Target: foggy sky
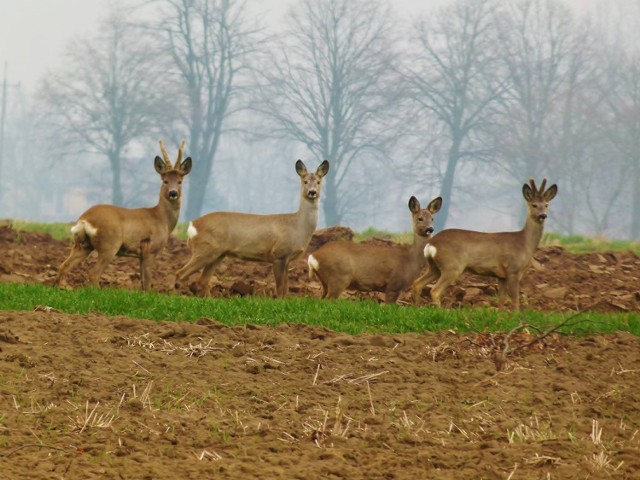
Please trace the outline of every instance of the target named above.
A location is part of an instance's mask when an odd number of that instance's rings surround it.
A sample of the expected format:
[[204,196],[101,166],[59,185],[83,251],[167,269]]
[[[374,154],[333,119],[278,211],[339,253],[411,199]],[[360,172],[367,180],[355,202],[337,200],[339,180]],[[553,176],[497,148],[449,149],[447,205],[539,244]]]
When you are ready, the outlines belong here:
[[[62,62],[61,58],[68,43],[73,37],[85,37],[90,35],[96,28],[100,19],[105,16],[111,3],[127,7],[139,4],[138,0],[33,0],[0,0],[0,76],[5,62],[8,63],[9,82],[18,83],[30,94],[35,88],[38,81],[46,72]],[[277,29],[282,22],[283,15],[294,0],[248,0],[248,12],[260,12],[268,27]],[[449,0],[392,0],[392,6],[401,20],[409,19],[440,5],[446,4]],[[581,12],[594,7],[599,0],[565,0],[564,3]]]

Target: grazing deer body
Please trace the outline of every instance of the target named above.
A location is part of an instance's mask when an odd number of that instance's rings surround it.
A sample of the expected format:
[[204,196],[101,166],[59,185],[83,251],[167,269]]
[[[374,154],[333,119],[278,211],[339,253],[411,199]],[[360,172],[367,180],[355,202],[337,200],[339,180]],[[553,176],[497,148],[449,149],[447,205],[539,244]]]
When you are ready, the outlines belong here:
[[427,283],[437,280],[431,291],[431,297],[434,304],[440,306],[442,293],[465,271],[481,275],[496,277],[498,281],[498,294],[499,306],[503,305],[508,294],[515,310],[519,309],[519,283],[541,239],[549,203],[557,195],[557,186],[553,185],[545,191],[546,179],[538,190],[533,180],[523,186],[523,195],[527,203],[528,212],[524,228],[520,231],[510,232],[487,233],[456,229],[444,230],[431,238],[423,251],[430,270],[415,281],[412,287],[414,302],[419,303],[422,290]]
[[204,296],[210,295],[208,284],[216,266],[226,256],[234,257],[242,260],[272,263],[276,284],[276,297],[284,297],[288,291],[288,277],[287,270],[290,262],[304,253],[316,228],[322,179],[329,171],[329,162],[324,160],[315,173],[308,172],[303,162],[299,159],[296,163],[296,170],[301,180],[300,205],[297,212],[288,214],[263,215],[229,212],[212,212],[191,222],[187,231],[192,254],[190,261],[176,273],[176,288],[180,287],[181,282],[195,272],[203,270],[196,285],[199,293]]
[[405,246],[398,245],[394,246],[368,245],[359,243],[340,241],[329,242],[308,257],[308,262],[310,279],[315,275],[322,285],[322,298],[336,299],[346,289],[365,291],[380,291],[385,293],[385,303],[395,303],[402,290],[410,286],[419,275],[426,262],[423,251],[428,239],[433,231],[433,215],[441,208],[442,202],[441,196],[433,199],[425,209],[420,209],[420,203],[414,196],[409,199],[409,208],[412,214],[413,232],[413,244]]
[[181,145],[175,166],[171,165],[170,158],[161,140],[160,145],[164,160],[157,156],[154,161],[155,170],[163,180],[158,203],[155,207],[131,209],[112,205],[95,205],[82,214],[71,230],[74,237],[74,244],[70,255],[61,265],[55,281],[56,286],[60,284],[67,272],[88,256],[94,250],[98,253],[98,259],[90,274],[90,283],[97,285],[104,270],[114,256],[134,256],[140,259],[141,282],[143,290],[149,290],[151,281],[151,268],[154,257],[165,245],[178,220],[180,210],[182,178],[191,170],[192,161],[190,157],[182,161],[185,141]]

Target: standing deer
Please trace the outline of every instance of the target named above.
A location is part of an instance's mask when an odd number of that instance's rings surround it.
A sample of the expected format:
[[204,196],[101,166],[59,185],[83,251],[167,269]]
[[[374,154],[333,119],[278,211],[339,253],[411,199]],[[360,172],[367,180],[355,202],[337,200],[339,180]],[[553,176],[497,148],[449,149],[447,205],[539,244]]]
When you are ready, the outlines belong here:
[[288,264],[304,253],[316,228],[322,180],[329,170],[329,162],[325,159],[314,173],[309,173],[302,160],[297,160],[295,167],[301,183],[299,208],[297,212],[288,214],[261,215],[231,212],[212,212],[191,222],[187,232],[192,254],[190,261],[177,272],[175,286],[179,289],[181,282],[195,272],[203,269],[196,286],[197,290],[202,296],[210,296],[208,284],[215,268],[224,257],[228,256],[250,261],[268,262],[272,264],[276,285],[276,296],[282,298],[288,293]]
[[192,163],[190,156],[182,162],[185,141],[180,146],[176,163],[172,166],[171,161],[162,141],[159,141],[164,160],[156,156],[154,162],[155,171],[161,176],[162,182],[158,203],[155,207],[130,209],[112,205],[95,205],[82,214],[71,230],[74,237],[74,244],[69,256],[61,265],[54,285],[59,285],[66,273],[89,255],[94,250],[98,253],[98,259],[89,276],[91,284],[97,285],[102,273],[114,256],[131,256],[140,258],[140,266],[142,289],[149,290],[151,283],[151,267],[155,256],[165,245],[178,220],[180,210],[182,179],[191,171]]
[[431,297],[434,304],[440,306],[442,293],[465,271],[481,275],[497,277],[499,306],[503,306],[508,293],[514,309],[519,309],[519,283],[541,239],[548,208],[548,203],[556,196],[558,189],[555,184],[545,190],[547,179],[543,180],[540,189],[536,188],[534,180],[530,178],[529,185],[524,184],[522,191],[527,204],[528,212],[524,228],[520,231],[510,232],[488,233],[456,229],[444,230],[433,237],[423,249],[430,270],[414,282],[412,288],[414,302],[418,305],[424,285],[437,280],[431,291]]
[[410,286],[419,275],[426,262],[423,250],[433,230],[433,215],[441,209],[442,198],[438,197],[431,201],[426,209],[421,209],[419,201],[412,195],[408,204],[412,216],[413,230],[413,244],[404,246],[383,246],[341,241],[329,242],[308,257],[308,262],[310,279],[315,275],[322,285],[322,298],[336,299],[346,289],[385,292],[385,303],[395,303],[402,290]]

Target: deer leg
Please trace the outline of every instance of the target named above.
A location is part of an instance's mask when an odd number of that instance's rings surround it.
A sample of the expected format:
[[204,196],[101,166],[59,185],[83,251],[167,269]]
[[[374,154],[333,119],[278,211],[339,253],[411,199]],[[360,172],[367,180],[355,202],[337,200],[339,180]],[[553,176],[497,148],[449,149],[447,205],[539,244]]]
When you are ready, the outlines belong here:
[[275,278],[276,286],[276,298],[283,298],[286,293],[285,288],[287,284],[287,265],[286,260],[278,259],[273,264],[273,270]]
[[396,303],[399,296],[400,292],[399,290],[390,290],[388,287],[385,292],[385,303],[389,304],[393,304]]
[[89,255],[92,250],[91,248],[88,248],[78,243],[74,243],[71,251],[68,257],[60,266],[56,277],[54,283],[55,286],[59,286],[64,277],[68,271],[72,269]]
[[153,260],[152,255],[150,251],[150,242],[148,239],[140,242],[140,263],[141,281],[142,291],[148,291],[151,286],[151,268]]
[[107,266],[112,260],[116,255],[120,247],[119,244],[118,246],[109,248],[108,247],[96,248],[98,254],[98,258],[96,263],[91,271],[89,275],[90,283],[91,285],[98,286],[100,277]]
[[325,299],[327,296],[328,292],[328,288],[326,283],[322,280],[320,280],[321,288],[322,290],[321,295],[321,299]]
[[505,303],[507,294],[506,283],[506,279],[498,278],[498,306],[499,308],[503,307],[504,303]]
[[515,310],[519,310],[519,282],[520,278],[517,274],[515,275],[511,275],[507,277],[506,282],[506,289],[508,294],[511,299],[513,308]]
[[385,292],[385,303],[390,304],[396,303],[401,291],[403,290],[403,286],[402,282],[397,279],[392,278],[388,283]]
[[457,271],[450,271],[442,272],[439,278],[434,286],[431,291],[431,296],[433,303],[437,306],[441,306],[441,297],[444,292],[460,275],[462,271],[455,270]]
[[329,282],[327,282],[327,293],[325,298],[330,299],[338,299],[342,292],[344,292],[348,287],[350,282],[349,280],[345,281],[339,278],[334,278]]
[[216,266],[221,262],[222,258],[221,256],[213,262],[206,265],[203,270],[200,277],[197,282],[197,290],[200,296],[205,297],[210,297],[209,283],[214,271]]
[[413,301],[415,305],[420,305],[422,301],[422,292],[425,286],[433,281],[438,279],[440,275],[439,271],[435,265],[430,265],[428,271],[413,282],[412,287],[412,291]]
[[[210,261],[212,255],[194,252],[190,260],[182,268],[177,271],[174,287],[179,290],[182,281],[201,269],[207,265]],[[215,263],[220,256],[214,256],[212,257],[217,259],[213,262]]]

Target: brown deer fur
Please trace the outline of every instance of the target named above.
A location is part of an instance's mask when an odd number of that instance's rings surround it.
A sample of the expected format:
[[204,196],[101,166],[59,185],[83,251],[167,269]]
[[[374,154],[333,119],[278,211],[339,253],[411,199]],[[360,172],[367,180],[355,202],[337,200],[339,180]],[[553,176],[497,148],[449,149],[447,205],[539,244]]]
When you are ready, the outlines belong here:
[[329,242],[308,257],[310,279],[314,274],[322,285],[322,298],[336,299],[345,289],[385,292],[385,303],[395,303],[402,290],[410,286],[419,275],[426,262],[423,251],[428,239],[433,231],[433,215],[441,208],[442,202],[441,196],[433,199],[425,209],[420,209],[420,202],[414,197],[410,197],[409,204],[413,226],[413,244],[404,246],[400,245],[392,246],[373,245],[342,241]]
[[272,263],[276,284],[276,297],[284,297],[288,291],[288,265],[294,259],[303,254],[317,225],[318,209],[322,180],[329,170],[329,162],[324,160],[315,173],[308,172],[303,162],[299,159],[296,163],[296,171],[301,178],[300,205],[297,212],[288,214],[261,215],[230,212],[212,212],[191,222],[188,229],[189,242],[192,252],[192,256],[189,262],[176,273],[176,288],[179,288],[181,282],[195,272],[203,270],[196,285],[198,292],[205,297],[210,294],[208,285],[215,267],[224,257],[229,256],[245,260]]
[[143,290],[149,290],[151,283],[151,267],[155,256],[165,245],[178,220],[180,210],[182,179],[191,171],[192,161],[190,157],[182,161],[185,142],[180,147],[177,161],[173,167],[161,140],[160,145],[164,160],[156,156],[154,162],[155,171],[161,176],[162,182],[158,203],[155,207],[130,209],[112,205],[97,205],[90,208],[80,216],[77,222],[71,229],[74,243],[69,257],[61,264],[54,284],[59,285],[68,271],[73,268],[94,250],[98,253],[98,259],[89,276],[91,284],[97,285],[101,274],[114,256],[134,256],[140,259],[141,282]]
[[434,304],[440,306],[442,293],[465,271],[481,275],[496,277],[498,281],[499,306],[503,305],[508,293],[514,309],[519,309],[519,283],[541,239],[548,208],[548,203],[557,195],[557,185],[553,185],[545,191],[546,179],[544,179],[540,188],[536,188],[535,182],[531,179],[529,185],[525,184],[522,189],[528,211],[524,229],[513,232],[487,233],[456,229],[443,230],[430,239],[424,250],[429,269],[426,273],[415,281],[412,287],[414,302],[419,303],[424,286],[435,280],[435,284],[431,290],[431,297]]

